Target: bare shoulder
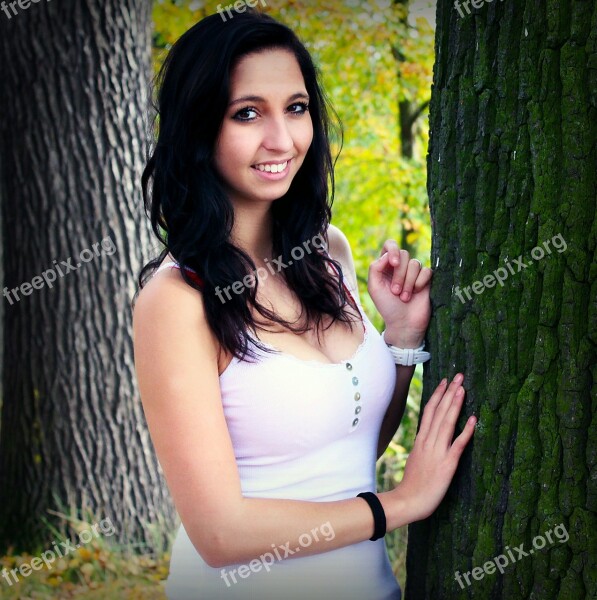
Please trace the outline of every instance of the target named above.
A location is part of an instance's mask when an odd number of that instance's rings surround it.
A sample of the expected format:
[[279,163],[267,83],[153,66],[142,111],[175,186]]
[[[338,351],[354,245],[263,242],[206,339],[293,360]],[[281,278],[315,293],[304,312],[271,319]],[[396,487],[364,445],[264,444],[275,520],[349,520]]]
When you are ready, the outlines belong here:
[[204,359],[217,360],[218,350],[217,340],[208,325],[204,310],[203,300],[200,292],[188,285],[184,280],[178,268],[166,268],[148,281],[138,294],[133,312],[133,339],[144,345],[154,343],[162,336],[169,336],[173,354],[181,353],[180,343],[189,337],[190,331],[197,337],[205,353]]
[[134,359],[139,392],[149,432],[177,510],[194,546],[210,566],[219,566],[224,550],[220,547],[223,534],[230,521],[230,515],[238,512],[242,498],[240,483],[234,452],[223,409],[218,370],[217,341],[207,322],[201,293],[187,284],[177,268],[167,268],[154,275],[140,291],[133,312],[133,331]]
[[328,229],[327,236],[330,256],[341,264],[344,276],[348,279],[347,283],[359,302],[360,303],[358,291],[356,271],[350,244],[345,234],[336,226],[330,224]]
[[203,304],[200,293],[190,287],[183,279],[178,268],[173,267],[165,269],[148,280],[139,293],[133,314],[134,318],[153,309],[164,315],[168,313],[174,306],[195,312],[195,316],[202,312]]

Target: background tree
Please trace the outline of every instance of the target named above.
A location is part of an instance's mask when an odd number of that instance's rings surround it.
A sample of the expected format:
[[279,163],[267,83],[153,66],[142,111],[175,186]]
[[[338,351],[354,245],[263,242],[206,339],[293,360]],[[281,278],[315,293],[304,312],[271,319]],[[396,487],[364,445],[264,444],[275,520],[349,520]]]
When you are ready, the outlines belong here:
[[[597,396],[596,391],[597,295],[596,270],[597,110],[597,1],[562,0],[543,2],[528,1],[488,3],[461,17],[451,2],[438,3],[434,84],[430,110],[429,191],[432,218],[433,316],[428,339],[433,358],[425,372],[425,401],[441,378],[463,370],[468,393],[458,431],[472,412],[479,417],[478,427],[445,499],[433,517],[409,526],[407,600],[471,598],[480,599],[589,599],[597,594]],[[570,540],[551,544],[507,566],[504,574],[488,574],[461,589],[454,572],[466,572],[519,545],[530,551],[534,537],[563,523]],[[508,261],[514,269],[502,286],[483,279]],[[561,234],[567,249],[550,253],[533,250]],[[478,281],[477,290],[462,302],[456,294]],[[526,265],[522,270],[515,261],[520,256]]]
[[[0,450],[0,545],[28,549],[49,543],[42,517],[48,517],[48,509],[78,511],[85,508],[114,522],[120,542],[151,540],[150,522],[173,519],[173,509],[150,442],[137,393],[132,349],[130,304],[140,266],[148,257],[149,233],[138,184],[144,161],[148,81],[150,76],[151,3],[144,0],[75,0],[31,5],[9,18],[0,14],[1,116],[0,154],[5,286],[10,290],[70,258],[82,267],[61,277],[17,301],[4,299],[4,371]],[[109,237],[116,250],[111,256],[104,252],[83,265],[78,253]]]
[[[424,171],[420,166],[420,146],[426,150],[427,142],[427,122],[422,119],[427,116],[430,97],[430,90],[433,61],[433,53],[429,51],[433,44],[433,31],[430,23],[420,17],[413,23],[411,10],[417,5],[410,0],[393,0],[393,6],[399,26],[399,35],[395,36],[391,44],[391,51],[397,65],[398,91],[398,126],[401,161],[417,170]],[[412,203],[406,203],[400,207],[399,217],[402,224],[402,232],[399,242],[400,247],[416,254],[418,244],[414,243],[419,239],[420,228],[412,217]],[[428,207],[428,202],[425,198],[424,208]],[[401,181],[402,186],[407,182]]]
[[[431,26],[422,19],[418,19],[416,28],[409,21],[409,11],[415,3],[410,0],[393,0],[395,10],[404,33],[396,38],[392,44],[392,54],[397,62],[397,73],[399,82],[398,113],[399,117],[398,128],[400,135],[400,146],[402,158],[413,159],[416,154],[417,132],[421,117],[425,115],[429,104],[430,94],[429,86],[433,62],[433,56],[429,51],[430,42],[429,38],[433,34]],[[414,33],[414,37],[409,34]]]

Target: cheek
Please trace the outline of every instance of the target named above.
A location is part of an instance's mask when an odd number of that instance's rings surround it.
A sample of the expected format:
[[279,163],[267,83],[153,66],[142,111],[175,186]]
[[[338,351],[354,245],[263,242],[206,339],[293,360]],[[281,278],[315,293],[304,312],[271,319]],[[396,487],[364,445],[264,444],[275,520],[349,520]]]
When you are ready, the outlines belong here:
[[220,169],[224,171],[230,170],[234,165],[242,162],[246,162],[248,154],[250,156],[250,145],[243,132],[223,131],[219,139],[218,146],[215,157]]
[[313,138],[313,129],[311,121],[309,121],[296,132],[295,143],[300,150],[304,153],[306,153],[312,142]]
[[306,123],[302,123],[296,125],[292,131],[292,135],[294,146],[297,152],[297,156],[295,162],[295,168],[296,170],[300,169],[303,164],[313,140],[313,129],[311,119]]

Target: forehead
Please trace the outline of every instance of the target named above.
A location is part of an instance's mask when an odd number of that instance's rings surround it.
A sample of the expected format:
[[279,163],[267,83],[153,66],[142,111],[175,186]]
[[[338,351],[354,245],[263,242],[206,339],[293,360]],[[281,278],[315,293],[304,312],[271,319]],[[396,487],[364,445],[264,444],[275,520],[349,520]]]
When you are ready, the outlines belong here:
[[259,52],[249,54],[241,58],[231,72],[231,94],[248,93],[272,94],[285,93],[289,88],[293,88],[293,93],[306,86],[298,63],[293,53],[285,49],[268,49]]

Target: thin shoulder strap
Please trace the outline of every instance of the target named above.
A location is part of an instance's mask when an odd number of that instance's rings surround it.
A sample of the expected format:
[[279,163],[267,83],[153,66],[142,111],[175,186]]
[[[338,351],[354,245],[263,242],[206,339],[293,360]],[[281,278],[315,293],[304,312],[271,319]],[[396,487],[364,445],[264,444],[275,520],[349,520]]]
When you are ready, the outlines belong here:
[[162,264],[154,273],[154,275],[161,271],[162,270],[169,267],[180,268],[177,262],[169,261],[167,262]]
[[[153,277],[154,276],[163,269],[168,268],[176,268],[180,269],[180,265],[174,261],[169,261],[163,264],[153,273]],[[201,286],[203,285],[202,279],[198,276],[194,270],[189,267],[186,267],[186,270],[194,274],[188,276]]]

